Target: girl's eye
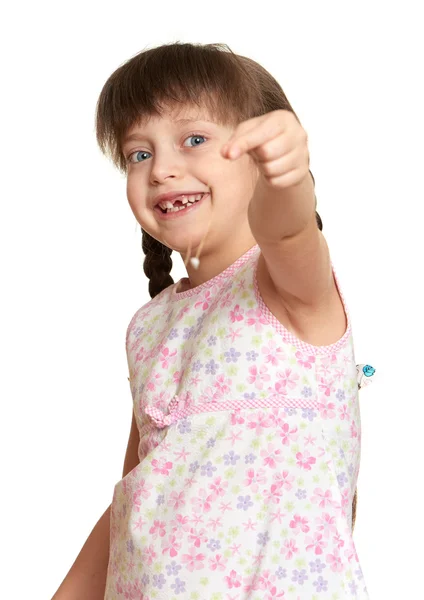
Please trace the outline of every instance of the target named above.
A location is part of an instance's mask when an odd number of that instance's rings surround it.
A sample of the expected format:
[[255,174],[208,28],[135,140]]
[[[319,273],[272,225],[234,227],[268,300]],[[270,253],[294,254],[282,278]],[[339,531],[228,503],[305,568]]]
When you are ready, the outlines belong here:
[[[190,140],[193,139],[194,144],[188,144],[192,147],[200,145],[204,142],[201,141],[202,140],[206,141],[206,138],[204,136],[196,134],[193,134],[187,138],[186,139],[186,140]],[[185,143],[184,146],[186,145]]]
[[133,153],[128,157],[129,162],[136,163],[142,162],[147,158],[149,158],[145,156],[151,154],[149,152],[141,151],[137,151]]

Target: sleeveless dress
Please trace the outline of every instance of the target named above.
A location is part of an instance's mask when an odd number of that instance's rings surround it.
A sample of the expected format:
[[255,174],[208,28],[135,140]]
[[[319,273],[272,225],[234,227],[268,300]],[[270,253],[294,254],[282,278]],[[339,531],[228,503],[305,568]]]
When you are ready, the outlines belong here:
[[361,430],[358,389],[372,380],[374,369],[369,365],[356,365],[349,314],[333,266],[333,273],[344,305],[348,323],[344,337],[330,346],[313,346],[296,338],[272,315],[261,298],[256,278],[260,246],[254,246],[221,274],[193,289],[178,293],[179,280],[138,310],[128,326],[126,341],[131,390],[140,437],[139,464],[115,485],[111,509],[110,550],[105,599],[158,600],[320,600],[369,599],[352,535],[352,503],[359,471]]

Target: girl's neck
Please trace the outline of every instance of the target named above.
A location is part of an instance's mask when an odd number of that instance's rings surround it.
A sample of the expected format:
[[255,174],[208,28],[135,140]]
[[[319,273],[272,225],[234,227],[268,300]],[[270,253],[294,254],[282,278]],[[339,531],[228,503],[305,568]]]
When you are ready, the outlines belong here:
[[[236,240],[228,240],[218,248],[211,249],[210,251],[205,247],[200,257],[200,263],[198,269],[195,269],[190,262],[187,265],[187,271],[188,281],[184,281],[179,287],[178,292],[183,292],[198,286],[210,280],[224,271],[251,248],[257,244],[255,239],[251,234],[241,240],[238,236]],[[183,260],[186,258],[182,255]]]

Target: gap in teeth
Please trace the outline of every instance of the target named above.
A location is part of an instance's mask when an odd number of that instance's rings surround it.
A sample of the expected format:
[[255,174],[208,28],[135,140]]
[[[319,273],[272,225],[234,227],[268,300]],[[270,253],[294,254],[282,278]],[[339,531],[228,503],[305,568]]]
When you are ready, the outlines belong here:
[[192,204],[199,201],[204,195],[204,193],[194,195],[182,195],[174,201],[180,200],[182,202],[182,206],[174,206],[171,201],[160,202],[159,206],[167,213],[172,212],[176,212],[180,210],[184,210],[187,204]]

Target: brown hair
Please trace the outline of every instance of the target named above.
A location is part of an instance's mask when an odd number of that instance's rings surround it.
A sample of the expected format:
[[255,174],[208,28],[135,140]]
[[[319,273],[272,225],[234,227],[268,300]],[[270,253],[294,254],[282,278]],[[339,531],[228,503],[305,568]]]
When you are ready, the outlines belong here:
[[[191,104],[207,108],[218,123],[225,125],[236,125],[245,120],[279,109],[289,110],[298,118],[281,87],[271,74],[252,59],[233,53],[226,44],[197,44],[177,42],[142,51],[120,66],[107,80],[100,94],[96,109],[96,138],[102,152],[110,157],[114,165],[126,175],[127,169],[126,159],[122,152],[122,141],[129,129],[144,118],[155,115],[159,116],[170,106]],[[142,247],[145,254],[144,271],[149,280],[149,294],[153,298],[174,282],[170,274],[172,268],[171,249],[161,243],[142,229]],[[355,489],[352,507],[352,531],[355,523],[357,493]],[[322,231],[322,220],[316,211],[317,226]]]

